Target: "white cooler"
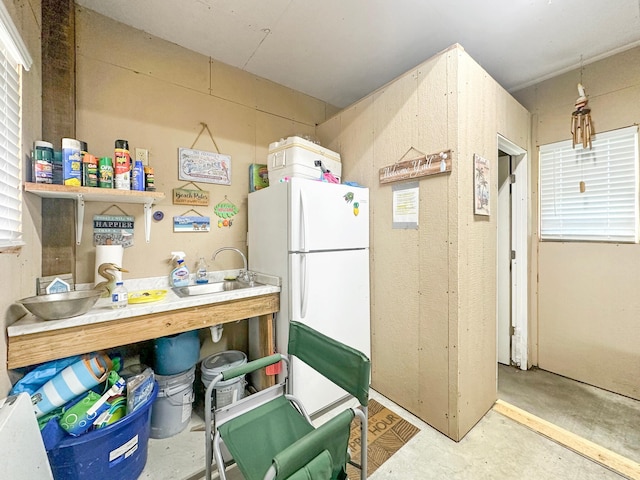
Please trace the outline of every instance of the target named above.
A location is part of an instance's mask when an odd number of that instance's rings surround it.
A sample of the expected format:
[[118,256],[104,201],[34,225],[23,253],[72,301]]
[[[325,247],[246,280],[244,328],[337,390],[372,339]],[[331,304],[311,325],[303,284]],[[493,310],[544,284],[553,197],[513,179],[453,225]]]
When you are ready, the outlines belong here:
[[297,136],[293,136],[270,144],[267,164],[269,183],[275,183],[287,177],[295,177],[319,180],[322,172],[321,168],[315,165],[316,161],[320,160],[325,168],[340,181],[341,175],[341,163],[340,154],[337,153]]

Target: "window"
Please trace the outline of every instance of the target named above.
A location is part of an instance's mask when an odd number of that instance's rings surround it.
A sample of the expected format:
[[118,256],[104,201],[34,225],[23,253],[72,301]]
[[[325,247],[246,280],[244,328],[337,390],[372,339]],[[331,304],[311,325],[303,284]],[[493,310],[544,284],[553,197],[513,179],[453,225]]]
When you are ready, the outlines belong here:
[[638,126],[633,126],[617,130],[597,134],[593,138],[591,149],[577,145],[573,149],[571,140],[540,146],[540,234],[542,240],[638,242]]
[[22,142],[21,133],[21,77],[22,67],[28,70],[31,65],[31,59],[3,3],[0,3],[0,251],[9,250],[23,244],[21,222],[21,192],[20,188],[21,176],[21,148]]

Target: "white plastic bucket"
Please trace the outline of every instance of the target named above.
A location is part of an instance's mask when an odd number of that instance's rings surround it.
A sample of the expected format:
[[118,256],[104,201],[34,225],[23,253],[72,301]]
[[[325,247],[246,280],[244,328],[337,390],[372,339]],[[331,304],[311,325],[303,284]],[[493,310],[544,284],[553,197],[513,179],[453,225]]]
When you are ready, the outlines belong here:
[[[206,389],[216,376],[221,373],[230,368],[242,365],[247,363],[247,357],[243,352],[234,350],[229,350],[212,355],[204,359],[201,364],[201,379]],[[215,394],[213,401],[214,408],[220,408],[228,405],[244,397],[245,383],[245,375],[230,380],[218,382],[214,388]]]
[[194,399],[193,384],[195,377],[195,366],[188,370],[174,375],[155,375],[158,386],[158,394],[152,408],[150,437],[156,439],[168,438],[181,432],[188,425],[192,411],[192,403]]

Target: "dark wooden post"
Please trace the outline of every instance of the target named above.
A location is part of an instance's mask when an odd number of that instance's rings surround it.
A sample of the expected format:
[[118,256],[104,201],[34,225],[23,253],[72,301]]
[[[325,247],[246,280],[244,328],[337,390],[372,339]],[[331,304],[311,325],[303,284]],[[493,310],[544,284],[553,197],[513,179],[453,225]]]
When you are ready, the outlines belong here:
[[[55,149],[60,149],[62,137],[75,138],[75,4],[73,0],[42,0],[42,128],[43,140],[51,142]],[[75,267],[75,201],[67,199],[52,199],[42,198],[42,276],[72,273],[76,282]]]

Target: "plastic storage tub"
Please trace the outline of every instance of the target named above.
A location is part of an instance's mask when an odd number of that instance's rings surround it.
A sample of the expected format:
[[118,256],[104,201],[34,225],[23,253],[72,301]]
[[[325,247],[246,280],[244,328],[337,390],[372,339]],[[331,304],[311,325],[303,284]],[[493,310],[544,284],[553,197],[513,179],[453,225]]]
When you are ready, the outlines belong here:
[[158,387],[156,382],[150,398],[134,411],[115,423],[107,427],[87,433],[78,437],[66,437],[52,449],[47,452],[51,469],[56,480],[134,480],[138,478],[145,466],[147,459],[147,451],[150,426],[151,407],[157,395]]
[[275,183],[287,177],[297,177],[316,180],[320,179],[322,171],[320,167],[315,165],[315,161],[322,161],[323,166],[340,181],[341,175],[341,159],[339,154],[300,137],[292,136],[269,145],[267,168],[270,183]]
[[[212,355],[204,359],[201,364],[201,380],[206,389],[216,376],[229,368],[239,366],[247,363],[247,357],[243,352],[234,350],[229,350]],[[214,388],[215,392],[212,403],[215,408],[220,408],[228,405],[244,397],[245,381],[245,375],[230,380],[218,382]]]

